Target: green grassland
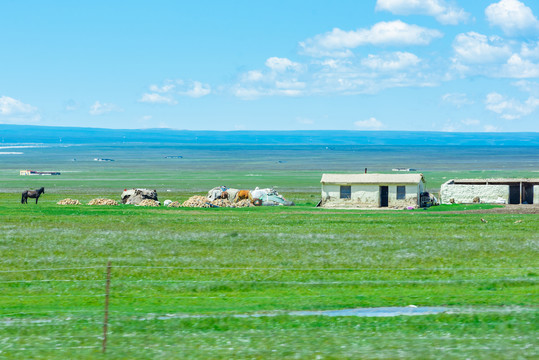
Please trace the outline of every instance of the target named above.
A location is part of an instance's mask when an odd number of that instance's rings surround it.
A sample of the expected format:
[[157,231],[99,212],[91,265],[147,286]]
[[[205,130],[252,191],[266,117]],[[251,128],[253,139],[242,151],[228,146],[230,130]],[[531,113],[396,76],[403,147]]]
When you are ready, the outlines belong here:
[[[414,211],[373,211],[320,209],[314,207],[320,196],[320,170],[315,166],[298,167],[295,158],[284,164],[245,159],[238,166],[219,155],[204,163],[205,152],[196,160],[139,164],[127,155],[125,162],[99,163],[66,160],[70,157],[61,152],[27,162],[32,169],[41,162],[41,170],[63,170],[61,177],[19,177],[20,164],[13,160],[6,161],[0,170],[0,358],[64,359],[132,359],[213,358],[277,359],[416,358],[532,359],[538,357],[539,237],[538,216],[533,214],[459,213],[443,211],[489,208],[485,205],[454,205]],[[91,198],[104,197],[118,199],[123,188],[142,187],[158,189],[159,199],[183,200],[222,184],[244,188],[273,186],[298,205],[294,207],[266,207],[231,209],[145,208],[126,205],[112,206],[62,206],[55,203],[70,196],[86,204]],[[289,311],[401,306],[409,305],[447,307],[444,314],[372,318],[358,317],[292,316]],[[446,170],[434,167],[425,173],[428,188],[435,191],[446,179],[457,177],[507,176],[503,169],[476,170],[466,167]],[[109,260],[112,264],[108,346],[106,355],[101,354],[106,265]],[[20,204],[20,190],[45,186],[46,192],[38,203]],[[332,169],[344,168],[347,159],[318,159]],[[513,170],[510,175],[533,177],[532,167],[523,166]]]
[[[524,358],[537,356],[538,247],[537,216],[512,214],[446,214],[434,211],[357,211],[316,209],[304,202],[293,208],[204,209],[77,206],[62,206],[54,204],[65,194],[45,194],[39,204],[20,205],[14,199],[14,194],[0,194],[1,232],[0,314],[2,318],[0,356],[31,358],[94,358],[99,354],[102,329],[106,262],[111,260],[112,272],[109,350],[106,357],[115,358],[353,358],[460,358]],[[386,318],[294,317],[281,312],[293,310],[317,310],[387,306],[410,306],[447,306],[449,314]],[[280,311],[275,317],[231,317],[230,314],[250,314]],[[196,315],[162,320],[154,317],[168,314]]]
[[[436,193],[442,183],[452,178],[538,177],[539,148],[458,147],[354,146],[224,146],[182,146],[170,144],[156,145],[118,144],[102,145],[73,146],[13,149],[24,153],[0,157],[0,192],[18,192],[22,189],[43,186],[62,192],[74,190],[76,194],[87,194],[96,195],[102,192],[117,193],[125,188],[140,187],[157,189],[162,196],[167,189],[185,196],[190,192],[203,192],[220,185],[243,188],[266,187],[274,186],[284,192],[305,192],[315,194],[320,193],[320,179],[323,172],[358,173],[367,168],[369,172],[390,172],[393,167],[413,167],[426,176],[428,189]],[[49,177],[21,177],[18,172],[24,169],[61,171],[62,175]],[[94,158],[111,158],[114,162],[96,162]],[[182,155],[183,159],[165,159],[171,155]]]

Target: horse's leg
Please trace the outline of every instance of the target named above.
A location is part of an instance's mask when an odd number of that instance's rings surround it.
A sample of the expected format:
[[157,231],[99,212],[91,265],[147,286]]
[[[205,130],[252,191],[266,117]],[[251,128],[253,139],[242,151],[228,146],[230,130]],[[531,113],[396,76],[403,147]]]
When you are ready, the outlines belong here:
[[36,205],[38,203],[39,195],[40,194],[36,195]]
[[24,202],[25,200],[25,194],[23,193],[22,192],[21,203],[22,204],[26,203]]

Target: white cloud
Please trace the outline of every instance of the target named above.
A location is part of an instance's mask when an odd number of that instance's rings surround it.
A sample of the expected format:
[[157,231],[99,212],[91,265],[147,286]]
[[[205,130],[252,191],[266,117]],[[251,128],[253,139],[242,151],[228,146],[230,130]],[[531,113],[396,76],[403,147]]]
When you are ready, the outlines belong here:
[[470,32],[457,35],[453,43],[453,48],[458,60],[469,64],[486,63],[498,62],[507,59],[511,54],[511,50],[509,46],[503,43],[502,39],[495,37],[490,37],[474,32]]
[[298,81],[295,79],[290,79],[292,80],[278,81],[275,82],[275,86],[280,89],[284,89],[295,90],[304,89],[307,85],[303,82]]
[[443,126],[441,127],[441,131],[448,132],[462,132],[481,131],[479,126],[481,122],[477,119],[470,118],[466,118],[457,121],[455,120],[447,120]]
[[142,97],[137,101],[145,103],[162,104],[168,104],[172,105],[177,103],[177,101],[176,101],[170,97],[164,96],[160,94],[156,93],[146,93],[142,95]]
[[[441,76],[436,74],[414,53],[403,51],[370,54],[365,57],[310,59],[306,62],[300,63],[287,58],[271,57],[266,60],[263,69],[251,70],[239,75],[237,83],[229,88],[235,96],[245,99],[253,99],[265,96],[293,96],[339,94],[345,95],[373,93],[389,88],[418,86],[422,87],[433,86],[439,83]],[[319,54],[336,50],[328,48],[343,46],[357,47],[362,41],[381,44],[401,41],[405,44],[426,44],[429,40],[425,34],[430,30],[398,21],[387,23],[378,23],[369,30],[362,30],[346,33],[342,39],[329,39],[326,35],[320,35],[303,43],[304,48]],[[441,36],[440,32],[434,31],[435,36]],[[333,35],[343,31],[335,29]]]
[[251,70],[253,71],[249,71],[243,75],[243,79],[244,81],[253,82],[259,81],[263,79],[264,77],[263,73],[261,71],[255,70]]
[[370,130],[379,130],[385,128],[384,124],[372,116],[370,119],[359,121],[354,122],[354,126],[359,129]]
[[454,4],[449,4],[443,0],[377,0],[376,7],[376,11],[388,11],[394,14],[401,15],[407,15],[416,14],[432,16],[436,18],[436,20],[443,24],[455,25],[461,22],[467,21],[470,15],[461,8],[458,7]]
[[245,87],[241,85],[236,85],[232,88],[232,92],[235,96],[245,100],[252,100],[258,98],[264,94],[262,93],[258,90],[254,88]]
[[22,102],[16,99],[6,96],[0,96],[0,123],[35,123],[39,121],[41,117],[37,112],[37,108],[31,105]]
[[472,100],[468,99],[467,95],[463,93],[447,93],[442,96],[442,100],[445,102],[450,103],[460,108],[461,106],[465,105],[469,105],[474,103]]
[[89,113],[92,115],[102,115],[106,113],[113,112],[118,112],[123,110],[114,104],[108,103],[101,103],[97,100],[91,107]]
[[181,95],[185,95],[190,97],[194,97],[196,98],[205,96],[210,94],[211,93],[211,89],[210,85],[206,84],[204,84],[198,81],[193,81],[189,89],[180,93]]
[[2,96],[0,99],[0,115],[6,116],[11,115],[34,113],[38,109],[28,104],[23,103],[20,101],[10,97],[6,96]]
[[498,93],[494,92],[488,94],[485,103],[487,109],[500,115],[503,119],[510,120],[518,119],[522,117],[530,114],[536,110],[539,106],[539,98],[531,96],[524,102],[521,102],[515,99],[509,99]]
[[408,87],[427,87],[434,86],[439,81],[439,77],[434,74],[427,74],[423,72],[424,68],[420,67],[421,61],[412,57],[404,56],[404,61],[400,62],[392,55],[384,55],[382,56],[371,56],[360,60],[356,63],[352,62],[339,62],[328,65],[324,62],[319,63],[319,67],[311,71],[312,77],[307,84],[307,88],[311,93],[324,94],[338,93],[343,95],[362,94],[373,94],[389,88]]
[[336,69],[343,66],[343,64],[350,64],[350,61],[341,59],[327,59],[321,62],[321,64],[325,67],[332,69]]
[[524,60],[517,54],[513,54],[503,66],[503,74],[505,77],[516,78],[532,78],[539,77],[539,64],[535,64],[528,60]]
[[185,81],[181,79],[176,79],[172,80],[165,80],[163,85],[150,85],[149,87],[150,93],[144,93],[138,101],[145,103],[174,105],[178,103],[176,99],[178,95],[196,98],[205,96],[211,93],[211,86],[198,81]]
[[300,90],[288,89],[283,89],[285,90],[278,91],[277,94],[281,95],[294,97],[299,96],[300,96],[303,94]]
[[160,86],[156,85],[150,85],[149,90],[155,93],[167,93],[173,90],[176,86],[173,82],[169,80],[167,81],[166,81],[164,85]]
[[499,37],[495,36],[488,37],[484,35],[473,32],[467,32],[469,33],[457,35],[453,43],[454,55],[452,59],[452,70],[454,70],[462,75],[482,75],[494,78],[513,78],[518,79],[539,77],[539,63],[533,62],[539,59],[539,44],[533,43],[524,43],[520,45],[520,53],[514,51],[518,44],[513,41],[508,42]]
[[539,59],[539,42],[534,42],[536,43],[523,43],[521,47],[520,55],[525,58]]
[[407,52],[396,52],[385,56],[375,55],[371,54],[366,58],[361,61],[361,64],[374,70],[385,71],[391,71],[400,70],[414,66],[418,64],[420,60],[417,56],[411,53]]
[[353,31],[346,31],[336,28],[331,31],[300,42],[300,46],[305,54],[313,56],[334,56],[341,57],[350,56],[353,54],[348,50],[364,45],[396,45],[400,46],[413,45],[428,45],[433,39],[442,37],[442,33],[437,30],[422,27],[405,23],[399,20],[387,22],[380,22],[374,25],[369,29],[360,29]]
[[510,35],[537,33],[539,29],[539,22],[533,13],[531,9],[518,0],[502,0],[488,6],[485,10],[485,14],[490,24],[501,28],[505,34]]
[[286,58],[271,57],[267,59],[265,65],[271,69],[278,72],[283,72],[287,70],[299,70],[300,68],[300,64],[292,61]]
[[254,99],[263,96],[302,96],[307,85],[304,81],[299,80],[305,66],[286,58],[272,57],[266,60],[265,64],[266,68],[262,70],[251,70],[239,76],[240,82],[232,87],[232,91],[234,95],[243,99],[248,100]]
[[280,84],[273,84],[273,85],[254,87],[245,87],[241,85],[237,85],[232,88],[232,92],[235,96],[240,98],[244,100],[251,100],[259,98],[265,96],[278,96],[295,97],[303,95],[304,93],[302,90],[298,89],[279,88],[275,86]]
[[467,118],[467,119],[460,120],[462,124],[468,126],[475,126],[480,124],[480,121],[476,119]]
[[[239,82],[230,88],[234,95],[243,99],[252,99],[264,96],[293,96],[339,94],[345,95],[375,93],[388,88],[417,86],[422,87],[437,85],[439,77],[432,74],[426,74],[421,70],[428,69],[416,55],[408,52],[396,52],[377,55],[372,54],[362,59],[357,58],[312,60],[308,63],[292,65],[302,71],[275,71],[270,69],[249,71],[239,76]],[[283,66],[278,68],[282,70],[291,66],[288,62],[283,62]]]
[[539,97],[539,82],[535,82],[527,80],[519,80],[514,82],[510,85],[512,85],[516,87],[521,91],[529,93],[530,95],[535,97]]

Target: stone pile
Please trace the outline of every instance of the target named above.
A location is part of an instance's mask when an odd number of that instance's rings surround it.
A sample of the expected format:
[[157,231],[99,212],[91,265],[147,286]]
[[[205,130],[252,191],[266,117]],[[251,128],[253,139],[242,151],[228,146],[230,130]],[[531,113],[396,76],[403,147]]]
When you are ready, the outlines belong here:
[[229,207],[233,208],[250,207],[254,206],[249,199],[245,199],[240,201],[236,203],[234,203],[226,199],[218,199],[211,201],[206,197],[202,196],[193,196],[183,203],[182,202],[181,207],[196,207],[200,208],[219,207]]
[[61,200],[58,202],[56,203],[59,205],[81,205],[80,201],[74,199],[68,198]]
[[178,208],[176,207],[181,207],[182,204],[180,202],[176,201],[174,201],[167,205],[169,207],[173,207]]
[[136,206],[156,207],[159,207],[160,205],[160,203],[158,201],[150,199],[144,199],[137,205]]
[[192,196],[186,201],[182,203],[181,207],[190,207],[207,208],[211,207],[210,202],[206,197],[202,196]]
[[221,207],[232,207],[230,206],[234,204],[227,199],[218,199],[211,201],[212,204]]
[[118,202],[114,200],[110,199],[98,198],[97,199],[93,199],[87,204],[90,205],[108,205],[113,206],[118,205]]
[[241,200],[236,203],[232,203],[230,206],[230,207],[235,208],[250,207],[254,207],[253,203],[249,200],[247,199],[243,199],[245,200]]

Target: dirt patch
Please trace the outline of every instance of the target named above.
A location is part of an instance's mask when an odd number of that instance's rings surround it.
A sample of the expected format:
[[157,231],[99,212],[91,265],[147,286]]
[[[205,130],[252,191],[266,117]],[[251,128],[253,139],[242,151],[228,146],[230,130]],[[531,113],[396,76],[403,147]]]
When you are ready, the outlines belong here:
[[468,210],[452,211],[436,212],[436,214],[464,214],[462,213],[471,214],[539,214],[539,205],[506,205],[503,207],[487,209]]
[[[418,213],[435,215],[452,214],[539,214],[539,207],[538,203],[533,205],[504,205],[500,207],[485,209],[459,210],[449,211],[427,211],[423,212],[419,209],[415,211],[410,211],[390,209],[370,208],[371,209],[349,208],[331,208],[334,210],[349,210],[349,212],[325,211],[328,208],[317,208],[322,214],[342,214],[359,213],[363,214],[372,213],[381,213],[377,210],[385,211],[392,210],[395,212],[400,212],[412,214],[416,214]],[[316,211],[298,211],[293,214],[312,214]]]

